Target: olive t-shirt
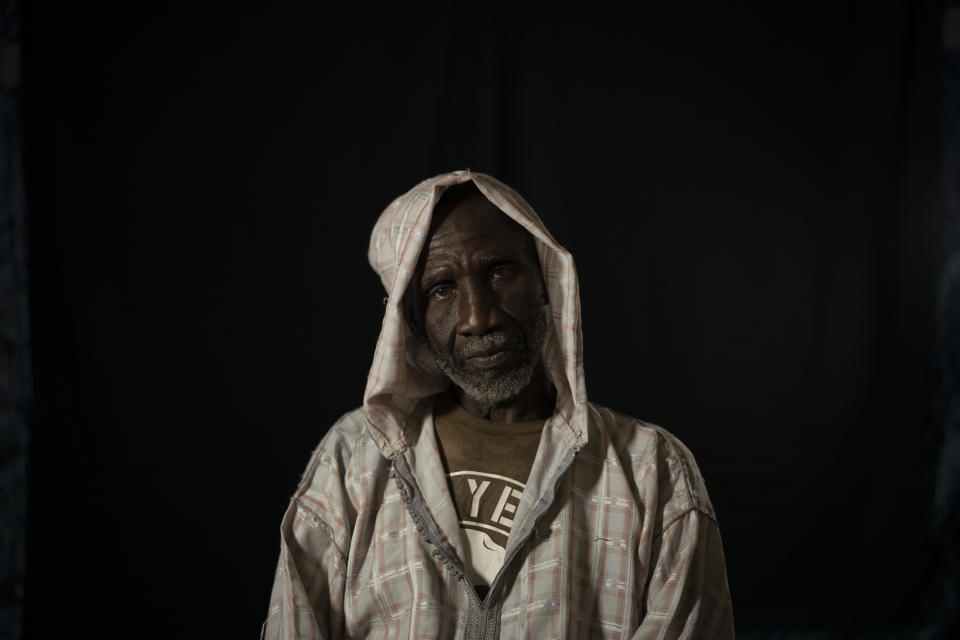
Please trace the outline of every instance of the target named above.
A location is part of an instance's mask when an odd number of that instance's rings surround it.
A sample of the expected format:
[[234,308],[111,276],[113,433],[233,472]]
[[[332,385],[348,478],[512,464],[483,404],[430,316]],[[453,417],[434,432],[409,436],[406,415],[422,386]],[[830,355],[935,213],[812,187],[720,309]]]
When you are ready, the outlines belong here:
[[447,395],[436,403],[434,410],[435,429],[453,499],[468,548],[467,573],[474,585],[489,585],[502,565],[507,541],[513,523],[513,516],[518,505],[537,452],[544,421],[513,423],[498,423],[474,416],[460,407]]

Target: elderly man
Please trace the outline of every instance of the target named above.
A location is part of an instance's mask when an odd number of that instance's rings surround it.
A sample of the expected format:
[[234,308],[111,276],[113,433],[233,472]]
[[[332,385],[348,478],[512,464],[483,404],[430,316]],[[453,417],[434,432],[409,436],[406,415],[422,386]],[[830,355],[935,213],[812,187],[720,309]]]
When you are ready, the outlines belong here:
[[519,194],[489,176],[462,170],[426,180],[392,203],[381,215],[371,237],[369,259],[390,294],[361,409],[348,412],[329,431],[315,451],[282,522],[280,555],[264,638],[733,638],[732,614],[720,535],[705,487],[691,453],[667,431],[587,401],[583,373],[578,286],[573,261]]

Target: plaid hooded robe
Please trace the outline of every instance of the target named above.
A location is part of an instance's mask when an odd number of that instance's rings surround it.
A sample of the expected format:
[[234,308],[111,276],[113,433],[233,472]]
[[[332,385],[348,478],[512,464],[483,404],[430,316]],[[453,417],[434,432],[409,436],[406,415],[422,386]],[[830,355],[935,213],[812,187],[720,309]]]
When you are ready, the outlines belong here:
[[[716,518],[700,473],[689,450],[667,431],[587,401],[584,382],[578,284],[572,256],[558,244],[529,205],[515,191],[489,176],[469,171],[457,171],[425,180],[389,205],[374,227],[368,257],[390,295],[361,407],[344,415],[318,444],[282,521],[280,554],[263,636],[270,639],[389,638],[475,638],[512,640],[550,638],[733,638],[733,620],[722,547]],[[557,392],[555,411],[544,426],[537,455],[515,514],[502,568],[482,601],[464,573],[466,549],[436,441],[431,408],[435,396],[450,386],[424,345],[412,335],[403,317],[402,299],[428,235],[433,208],[447,186],[472,180],[489,201],[534,235],[550,306],[550,324],[543,350],[545,369]]]

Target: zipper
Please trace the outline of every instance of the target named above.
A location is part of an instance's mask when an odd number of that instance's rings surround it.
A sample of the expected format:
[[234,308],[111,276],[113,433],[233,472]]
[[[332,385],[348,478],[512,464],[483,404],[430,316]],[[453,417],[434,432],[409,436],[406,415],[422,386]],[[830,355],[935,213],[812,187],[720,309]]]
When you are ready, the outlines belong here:
[[530,531],[523,534],[511,548],[505,557],[502,565],[491,583],[487,598],[491,597],[507,569],[526,542],[536,529],[539,520],[542,516],[556,500],[562,478],[570,464],[576,451],[570,451],[561,462],[553,479],[552,500],[541,500],[529,514],[526,521],[532,523]]
[[426,515],[417,506],[423,504],[419,491],[413,482],[402,456],[398,455],[393,460],[393,470],[391,474],[395,481],[402,500],[411,516],[418,531],[428,543],[434,547],[430,554],[438,559],[450,571],[454,578],[468,586],[468,594],[477,608],[483,610],[483,604],[473,585],[467,579],[463,565],[458,561],[455,555],[444,541],[442,535],[433,519]]
[[[559,490],[562,477],[570,465],[577,450],[570,450],[564,457],[552,478],[553,490],[551,500],[541,499],[530,513],[522,526],[526,527],[526,522],[531,522],[530,530],[522,534],[508,552],[501,567],[491,582],[486,597],[481,601],[474,587],[466,577],[464,568],[446,543],[434,520],[424,513],[422,498],[413,480],[402,454],[395,456],[392,461],[393,470],[390,475],[395,481],[402,500],[418,531],[428,543],[435,547],[430,553],[442,562],[455,579],[466,585],[468,594],[478,614],[477,630],[481,639],[486,640],[487,630],[491,617],[499,618],[499,612],[502,602],[497,601],[494,605],[495,594],[499,589],[503,576],[535,529],[539,520],[555,501]],[[499,633],[495,633],[494,638],[499,637]]]

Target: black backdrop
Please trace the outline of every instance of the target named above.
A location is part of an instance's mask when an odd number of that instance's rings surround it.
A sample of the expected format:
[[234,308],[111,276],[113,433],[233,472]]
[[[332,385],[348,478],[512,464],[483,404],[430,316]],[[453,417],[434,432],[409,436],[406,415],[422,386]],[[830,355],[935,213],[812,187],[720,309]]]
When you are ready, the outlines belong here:
[[928,613],[934,564],[929,529],[936,449],[934,321],[942,226],[937,203],[939,7],[938,3],[676,3],[676,7],[523,11],[510,5],[291,10],[265,5],[250,11],[128,3],[63,6],[23,3],[23,110],[29,226],[35,398],[31,434],[25,637],[251,637],[265,615],[278,545],[278,522],[312,448],[337,416],[359,404],[379,327],[383,292],[364,258],[369,230],[383,206],[423,177],[462,167],[493,173],[522,192],[576,259],[581,277],[588,393],[592,400],[668,427],[694,450],[719,513],[738,629],[901,629]]

